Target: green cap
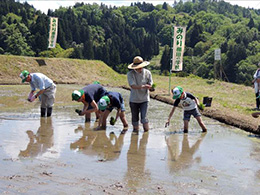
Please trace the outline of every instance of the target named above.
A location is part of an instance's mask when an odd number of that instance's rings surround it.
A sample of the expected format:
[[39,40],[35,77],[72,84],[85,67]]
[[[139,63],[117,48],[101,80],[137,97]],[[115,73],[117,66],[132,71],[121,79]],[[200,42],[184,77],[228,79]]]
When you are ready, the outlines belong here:
[[173,95],[173,99],[176,99],[180,97],[183,92],[183,88],[179,86],[175,87],[172,91]]
[[73,101],[78,101],[84,93],[84,91],[82,90],[74,90],[72,94],[72,101],[75,100]]
[[30,74],[27,70],[23,70],[20,75],[21,80],[22,78],[22,83],[24,83],[29,75]]
[[110,103],[110,100],[108,96],[104,96],[99,100],[98,105],[99,110],[103,111],[104,110],[105,110]]

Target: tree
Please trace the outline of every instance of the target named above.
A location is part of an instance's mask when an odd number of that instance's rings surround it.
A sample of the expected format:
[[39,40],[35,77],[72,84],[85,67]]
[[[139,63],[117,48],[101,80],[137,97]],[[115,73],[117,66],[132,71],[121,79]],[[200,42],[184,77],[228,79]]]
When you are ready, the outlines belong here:
[[201,38],[200,37],[203,31],[203,29],[202,25],[198,24],[197,23],[195,20],[193,25],[187,33],[187,46],[188,46],[193,48],[200,40],[201,42]]
[[94,59],[94,56],[93,43],[91,40],[87,40],[84,44],[83,52],[84,58],[89,59]]
[[75,46],[74,51],[71,57],[72,58],[79,59],[83,59],[84,58],[82,52],[83,54],[82,49],[81,47],[76,47]]
[[165,1],[162,6],[162,9],[167,10],[168,10],[168,5]]
[[250,17],[250,20],[248,24],[247,25],[250,29],[254,27],[255,27],[255,25],[254,21],[252,17]]
[[5,33],[4,33],[6,38],[5,38],[4,42],[6,45],[6,47],[5,52],[8,53],[16,55],[31,56],[35,55],[34,54],[30,47],[27,43],[25,38],[19,30],[16,24],[12,24],[7,27]]
[[160,68],[161,74],[164,70],[169,71],[170,69],[170,47],[167,45],[165,45],[164,50],[162,57],[160,61],[161,65]]

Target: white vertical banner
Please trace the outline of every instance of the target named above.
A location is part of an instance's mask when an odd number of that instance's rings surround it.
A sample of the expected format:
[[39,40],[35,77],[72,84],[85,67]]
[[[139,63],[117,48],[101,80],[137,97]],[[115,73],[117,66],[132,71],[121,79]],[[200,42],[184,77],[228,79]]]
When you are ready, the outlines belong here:
[[172,60],[172,71],[182,71],[183,69],[183,57],[185,45],[186,27],[175,26],[174,29],[173,39]]
[[54,17],[50,17],[50,22],[49,35],[48,44],[48,48],[55,48],[56,44],[57,37],[58,33],[58,18]]

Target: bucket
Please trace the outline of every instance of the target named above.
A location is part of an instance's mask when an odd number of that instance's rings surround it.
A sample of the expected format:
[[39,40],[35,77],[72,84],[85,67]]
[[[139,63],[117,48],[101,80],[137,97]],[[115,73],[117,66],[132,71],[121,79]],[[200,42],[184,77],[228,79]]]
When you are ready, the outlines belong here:
[[212,99],[214,98],[210,97],[203,97],[203,103],[205,106],[206,107],[211,107]]

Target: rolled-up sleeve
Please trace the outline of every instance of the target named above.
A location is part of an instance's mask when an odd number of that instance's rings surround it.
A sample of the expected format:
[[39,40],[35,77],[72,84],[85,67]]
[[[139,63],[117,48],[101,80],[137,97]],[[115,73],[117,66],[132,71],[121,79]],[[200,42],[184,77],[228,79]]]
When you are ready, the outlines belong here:
[[132,73],[133,72],[128,72],[127,77],[129,86],[136,85],[136,81]]
[[149,73],[148,79],[148,83],[146,84],[152,85],[153,83],[152,75],[150,71]]

